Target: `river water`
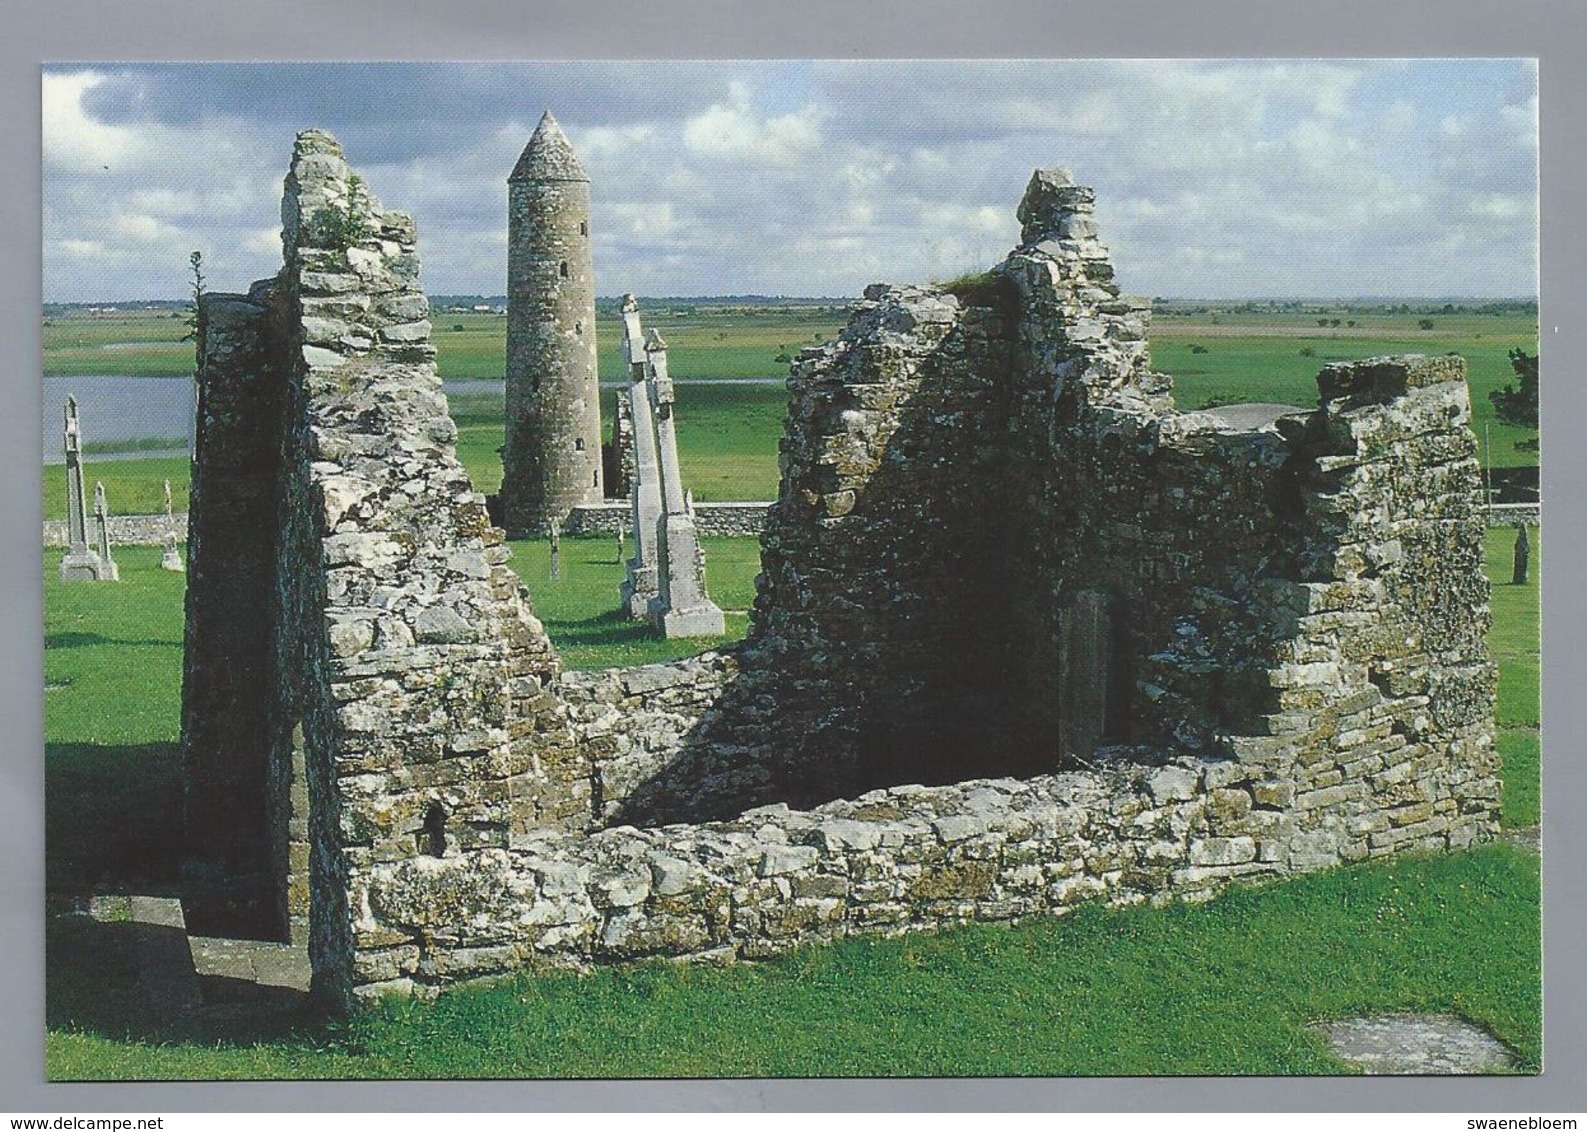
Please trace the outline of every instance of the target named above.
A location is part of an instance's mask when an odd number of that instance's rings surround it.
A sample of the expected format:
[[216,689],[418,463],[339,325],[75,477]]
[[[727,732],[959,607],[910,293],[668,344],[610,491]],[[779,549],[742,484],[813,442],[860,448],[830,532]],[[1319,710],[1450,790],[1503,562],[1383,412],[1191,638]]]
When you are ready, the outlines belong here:
[[[46,465],[63,463],[63,411],[68,394],[77,398],[83,443],[95,446],[89,455],[95,459],[130,458],[178,455],[190,450],[194,431],[194,385],[191,375],[151,376],[80,375],[68,377],[50,376],[43,377],[42,448]],[[448,394],[480,396],[503,394],[502,380],[469,380],[445,381]],[[783,377],[745,377],[697,380],[681,383],[701,385],[783,385]],[[107,450],[102,446],[157,439],[173,442],[158,449]],[[627,383],[603,381],[602,388],[620,388]]]

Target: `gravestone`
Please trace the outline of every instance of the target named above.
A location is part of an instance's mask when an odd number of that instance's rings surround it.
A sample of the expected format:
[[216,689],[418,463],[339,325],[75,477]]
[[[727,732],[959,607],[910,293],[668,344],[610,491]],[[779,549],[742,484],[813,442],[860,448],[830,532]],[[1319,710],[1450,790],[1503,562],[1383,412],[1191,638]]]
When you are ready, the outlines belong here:
[[650,621],[669,638],[718,635],[725,631],[724,614],[707,596],[704,572],[704,559],[690,507],[682,485],[675,431],[675,391],[667,369],[666,344],[653,327],[645,343],[647,383],[654,423],[665,514],[657,528],[660,559],[658,566],[658,595],[650,604]]
[[560,521],[553,517],[548,525],[549,557],[549,575],[551,581],[559,580],[561,576],[560,563]]
[[185,572],[185,563],[178,549],[178,542],[174,527],[174,520],[171,485],[169,479],[165,479],[163,487],[164,491],[164,506],[168,529],[164,539],[164,547],[160,568],[174,572]]
[[104,487],[101,482],[96,482],[95,495],[95,518],[97,549],[97,555],[100,565],[97,581],[119,581],[119,570],[110,553],[108,533],[108,512]]
[[68,396],[64,412],[64,447],[67,482],[67,505],[68,547],[59,564],[59,578],[63,581],[91,581],[104,580],[103,564],[98,555],[88,544],[86,502],[81,461],[81,434],[77,403],[74,397]]
[[1514,546],[1514,554],[1512,584],[1517,585],[1527,584],[1529,573],[1529,563],[1530,549],[1528,532],[1525,524],[1517,524],[1517,535]]
[[657,573],[658,555],[656,542],[658,527],[662,514],[660,482],[656,448],[656,437],[646,376],[647,368],[637,304],[632,294],[625,294],[622,303],[622,355],[631,384],[629,401],[635,457],[630,493],[635,545],[620,592],[622,607],[631,619],[642,620],[648,618],[651,602],[659,593]]
[[177,538],[174,532],[168,532],[164,537],[161,564],[161,568],[173,572],[185,572],[185,565],[178,547]]

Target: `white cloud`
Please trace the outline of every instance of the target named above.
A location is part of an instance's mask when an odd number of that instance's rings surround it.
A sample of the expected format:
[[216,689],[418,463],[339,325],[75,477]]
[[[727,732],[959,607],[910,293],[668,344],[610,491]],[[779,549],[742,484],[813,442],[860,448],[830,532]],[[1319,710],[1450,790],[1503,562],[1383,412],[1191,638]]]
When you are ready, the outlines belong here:
[[774,117],[756,116],[746,83],[736,82],[731,85],[729,103],[714,103],[702,113],[690,118],[684,125],[683,140],[688,149],[698,154],[755,164],[790,166],[809,155],[821,142],[820,126],[821,114],[817,107],[807,106],[798,111]]
[[139,151],[140,140],[135,130],[108,125],[89,116],[82,107],[83,95],[105,81],[105,75],[92,70],[72,73],[44,73],[42,90],[43,155],[46,163],[66,169],[86,171],[115,167]]
[[[995,261],[1018,237],[1013,211],[1033,167],[1063,165],[1098,191],[1098,219],[1127,289],[1159,294],[1304,293],[1518,293],[1530,289],[1536,249],[1536,77],[1524,64],[1343,61],[1217,62],[1080,61],[727,64],[672,69],[653,62],[638,83],[629,70],[588,66],[595,84],[553,106],[588,170],[601,293],[765,292],[855,294],[869,281],[938,278]],[[162,114],[151,100],[177,83],[143,84],[139,67],[87,67],[45,75],[45,296],[84,299],[182,293],[188,250],[202,248],[216,289],[236,289],[278,267],[275,209],[293,131],[347,113],[338,137],[381,200],[416,216],[429,291],[500,293],[505,273],[506,177],[533,128],[548,89],[524,96],[540,66],[466,70],[467,98],[449,96],[438,64],[425,100],[368,97],[362,109],[277,90],[259,110],[261,83],[244,67],[232,95]],[[557,64],[545,72],[574,83],[585,64]],[[320,96],[356,85],[328,76]]]
[[179,234],[179,230],[149,215],[134,213],[118,212],[109,218],[108,229],[112,235],[138,243],[148,243]]
[[633,202],[614,204],[607,212],[615,216],[622,228],[631,235],[658,238],[673,235],[679,228],[674,202],[666,200],[662,201]]
[[75,258],[88,258],[101,257],[107,254],[107,248],[101,241],[72,238],[55,241],[53,246],[65,255]]

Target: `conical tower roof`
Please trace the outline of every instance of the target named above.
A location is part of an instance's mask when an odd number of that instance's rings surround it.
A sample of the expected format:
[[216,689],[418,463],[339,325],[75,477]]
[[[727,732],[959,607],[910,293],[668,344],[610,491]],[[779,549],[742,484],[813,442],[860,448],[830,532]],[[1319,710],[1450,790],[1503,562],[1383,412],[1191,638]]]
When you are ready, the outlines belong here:
[[509,178],[509,182],[537,180],[544,181],[585,181],[589,180],[564,132],[550,112],[546,111]]

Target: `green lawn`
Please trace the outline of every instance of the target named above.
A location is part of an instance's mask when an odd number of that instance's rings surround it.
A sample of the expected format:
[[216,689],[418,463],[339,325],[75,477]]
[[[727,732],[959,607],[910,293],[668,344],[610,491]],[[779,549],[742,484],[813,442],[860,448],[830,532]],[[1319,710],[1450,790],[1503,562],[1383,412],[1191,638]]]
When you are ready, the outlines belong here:
[[779,961],[719,969],[659,964],[460,988],[429,1004],[390,1000],[341,1029],[286,1022],[226,1026],[151,1015],[136,1002],[132,961],[113,933],[68,920],[51,924],[46,1061],[51,1079],[590,1077],[1241,1074],[1344,1073],[1309,1021],[1388,1011],[1450,1011],[1482,1022],[1520,1053],[1525,1071],[1537,1072],[1541,1058],[1537,857],[1502,844],[1438,858],[1406,859],[1228,893],[1207,905],[1122,909],[1083,907],[1065,919],[982,926],[905,939],[858,939],[806,949]]
[[1486,541],[1487,573],[1492,582],[1493,627],[1488,640],[1500,670],[1497,713],[1497,743],[1505,765],[1504,821],[1507,826],[1535,826],[1540,821],[1540,584],[1541,536],[1539,527],[1529,528],[1532,567],[1525,585],[1511,585],[1515,532],[1509,528],[1489,528]]
[[[836,307],[807,307],[750,309],[696,308],[660,308],[642,302],[641,315],[646,329],[656,328],[668,345],[669,369],[676,380],[786,375],[789,358],[803,347],[833,338],[846,319],[846,311]],[[432,338],[443,378],[502,378],[505,370],[506,315],[463,314],[432,312]],[[621,330],[618,318],[601,315],[596,321],[600,379],[615,382],[625,378],[620,355]]]
[[1310,407],[1317,404],[1316,375],[1329,362],[1403,353],[1460,353],[1467,361],[1475,431],[1479,440],[1490,436],[1492,465],[1499,468],[1536,465],[1537,452],[1516,449],[1515,442],[1536,436],[1536,431],[1505,424],[1495,419],[1488,393],[1516,381],[1507,353],[1513,347],[1536,353],[1537,323],[1531,316],[1459,314],[1433,316],[1433,330],[1419,329],[1417,315],[1362,315],[1355,328],[1319,328],[1300,316],[1222,315],[1214,326],[1204,316],[1156,317],[1151,328],[1153,368],[1174,376],[1176,402],[1182,409],[1237,402],[1272,402]]
[[[754,598],[754,579],[759,570],[759,544],[750,538],[702,538],[710,596],[726,614],[727,634],[719,638],[665,640],[641,623],[631,622],[617,610],[618,588],[626,573],[617,560],[616,538],[568,538],[561,540],[559,579],[549,579],[550,547],[546,539],[514,541],[514,566],[530,589],[535,610],[555,643],[567,668],[593,668],[642,664],[685,657],[713,646],[742,638],[748,627],[748,613]],[[632,540],[625,542],[625,555],[633,552]]]

